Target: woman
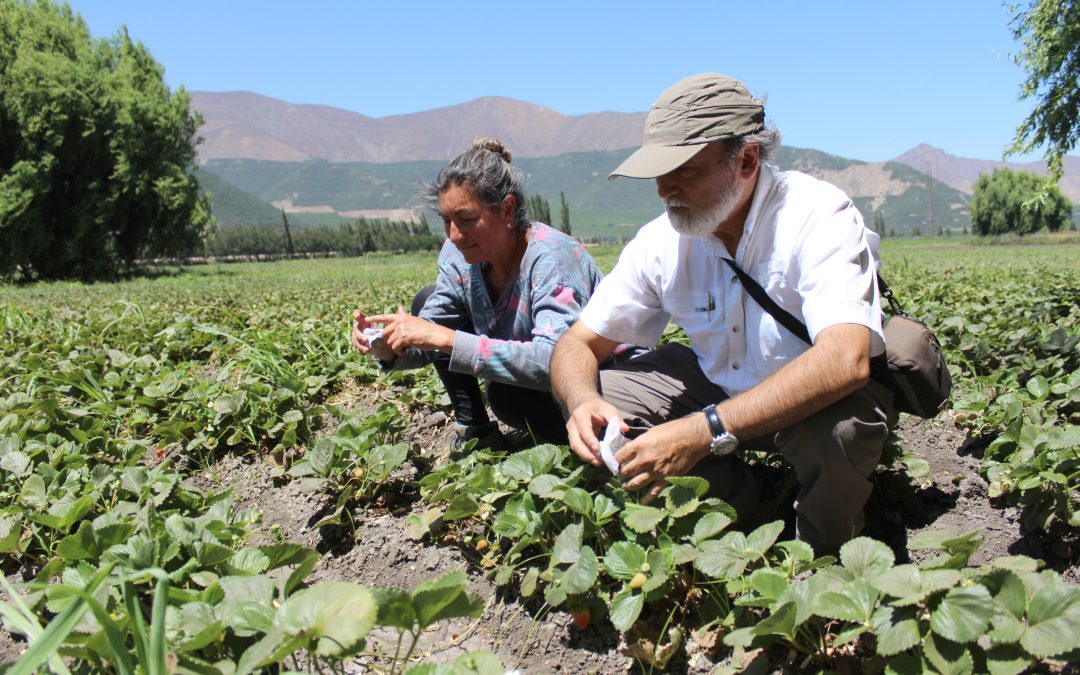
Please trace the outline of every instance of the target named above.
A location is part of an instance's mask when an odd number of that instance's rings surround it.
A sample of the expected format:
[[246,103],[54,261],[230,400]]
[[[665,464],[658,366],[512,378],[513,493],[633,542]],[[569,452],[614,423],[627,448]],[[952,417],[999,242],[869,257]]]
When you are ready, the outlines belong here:
[[[433,184],[426,186],[423,197],[438,208],[448,238],[439,254],[437,283],[422,290],[413,301],[412,313],[367,315],[358,309],[353,314],[352,343],[360,354],[374,353],[385,369],[401,369],[433,363],[450,397],[455,416],[456,446],[475,438],[480,446],[522,445],[506,442],[486,412],[478,378],[485,380],[489,403],[496,417],[531,442],[567,443],[564,416],[550,395],[549,362],[555,343],[576,319],[602,275],[594,261],[575,239],[539,222],[526,220],[522,172],[511,166],[511,154],[497,139],[481,138],[441,170]],[[382,325],[382,337],[374,340],[364,333],[375,325]]]

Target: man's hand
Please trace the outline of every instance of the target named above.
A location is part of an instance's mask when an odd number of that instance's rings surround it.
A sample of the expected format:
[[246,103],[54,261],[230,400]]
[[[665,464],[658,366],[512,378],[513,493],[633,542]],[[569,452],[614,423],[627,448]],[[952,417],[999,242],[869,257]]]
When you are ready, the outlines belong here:
[[374,315],[367,317],[368,322],[383,324],[384,331],[383,340],[395,354],[402,354],[410,348],[415,348],[426,351],[438,350],[447,353],[452,351],[456,334],[453,330],[407,313],[403,308],[399,307],[398,311],[393,314]]
[[[610,418],[620,418],[620,412],[612,405],[595,395],[584,400],[573,409],[566,425],[571,450],[582,460],[595,466],[603,466],[600,452],[600,440]],[[622,431],[627,431],[628,427],[622,423]]]
[[708,452],[711,436],[704,414],[695,414],[687,417],[671,421],[652,428],[620,449],[615,456],[621,467],[620,475],[624,478],[623,488],[632,491],[648,487],[648,492],[640,499],[643,504],[651,504],[666,484],[667,476],[679,476],[688,473]]
[[373,353],[375,357],[383,361],[392,361],[396,356],[393,350],[386,344],[385,340],[377,340],[373,342],[364,334],[364,330],[373,327],[371,323],[371,317],[366,316],[363,311],[357,309],[352,314],[353,323],[351,333],[351,340],[353,348],[362,355]]

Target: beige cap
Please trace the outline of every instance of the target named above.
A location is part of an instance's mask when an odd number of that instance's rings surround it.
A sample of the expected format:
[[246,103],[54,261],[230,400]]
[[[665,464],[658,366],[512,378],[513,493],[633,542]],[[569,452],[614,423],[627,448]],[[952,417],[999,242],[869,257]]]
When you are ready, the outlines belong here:
[[714,73],[703,73],[683,79],[665,91],[653,105],[647,117],[642,146],[609,175],[609,179],[621,176],[636,178],[655,178],[676,169],[703,149],[705,145],[713,141],[747,135],[764,130],[764,107],[762,101],[754,98],[742,83],[727,76]]

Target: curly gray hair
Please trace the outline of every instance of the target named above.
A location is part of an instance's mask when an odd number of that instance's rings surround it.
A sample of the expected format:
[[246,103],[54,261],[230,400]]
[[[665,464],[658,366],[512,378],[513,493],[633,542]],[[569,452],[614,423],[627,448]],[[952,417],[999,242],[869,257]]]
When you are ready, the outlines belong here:
[[526,197],[523,187],[524,177],[521,171],[510,164],[512,155],[497,138],[479,137],[473,141],[471,147],[450,161],[438,174],[433,183],[424,185],[420,198],[428,206],[437,211],[439,196],[449,188],[455,186],[466,186],[479,200],[490,208],[498,210],[508,195],[513,195],[516,203],[513,225],[520,228],[526,223]]

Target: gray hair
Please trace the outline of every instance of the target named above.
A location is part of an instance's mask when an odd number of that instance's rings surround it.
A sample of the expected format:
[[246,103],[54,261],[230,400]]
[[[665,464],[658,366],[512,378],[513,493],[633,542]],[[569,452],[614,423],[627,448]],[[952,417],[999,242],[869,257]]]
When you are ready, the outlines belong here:
[[725,158],[730,163],[742,148],[751,143],[757,143],[759,147],[759,159],[762,163],[771,161],[778,151],[781,144],[781,134],[774,125],[768,124],[760,131],[734,138],[725,141]]
[[420,198],[426,205],[437,210],[439,196],[452,186],[463,186],[469,189],[480,202],[495,210],[499,210],[507,195],[513,195],[517,204],[512,225],[522,228],[526,221],[526,197],[523,187],[524,177],[521,171],[510,164],[512,156],[499,139],[479,137],[472,142],[471,147],[450,161],[438,174],[433,184],[424,184]]

